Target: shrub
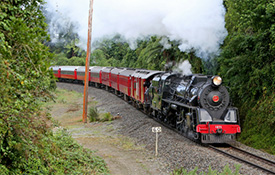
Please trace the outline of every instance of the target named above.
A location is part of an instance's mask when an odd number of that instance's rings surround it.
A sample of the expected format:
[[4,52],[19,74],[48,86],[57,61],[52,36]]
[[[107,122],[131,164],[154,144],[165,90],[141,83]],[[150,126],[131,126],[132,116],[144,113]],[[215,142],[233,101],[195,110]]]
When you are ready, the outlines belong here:
[[107,114],[106,112],[103,116],[103,119],[101,121],[105,122],[103,121],[109,121],[113,120],[113,117],[110,113],[109,111]]
[[101,120],[99,118],[99,112],[96,106],[93,106],[89,108],[89,112],[88,115],[90,122],[93,122]]

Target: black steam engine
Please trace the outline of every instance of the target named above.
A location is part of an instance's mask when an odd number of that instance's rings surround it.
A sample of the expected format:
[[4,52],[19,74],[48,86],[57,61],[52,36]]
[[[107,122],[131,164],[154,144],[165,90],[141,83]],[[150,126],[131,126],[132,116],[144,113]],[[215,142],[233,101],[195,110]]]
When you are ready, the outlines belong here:
[[150,87],[146,92],[147,99],[149,99],[152,114],[163,122],[171,125],[188,137],[205,143],[220,143],[229,142],[235,140],[236,134],[241,132],[239,121],[238,112],[236,108],[230,106],[230,100],[228,90],[222,85],[222,80],[220,76],[215,76],[197,75],[199,74],[185,76],[173,73],[165,73],[154,76]]

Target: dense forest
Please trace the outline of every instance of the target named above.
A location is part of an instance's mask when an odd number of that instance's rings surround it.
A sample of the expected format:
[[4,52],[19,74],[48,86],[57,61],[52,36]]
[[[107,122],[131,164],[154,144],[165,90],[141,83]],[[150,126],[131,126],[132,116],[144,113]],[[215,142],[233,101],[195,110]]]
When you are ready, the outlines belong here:
[[226,19],[226,27],[229,33],[222,48],[221,56],[217,59],[219,64],[218,73],[223,76],[226,84],[230,89],[235,105],[239,108],[242,122],[242,134],[239,140],[256,148],[263,149],[274,154],[275,150],[275,77],[275,4],[273,0],[237,1],[239,2],[227,0],[225,3],[227,10]]
[[[41,102],[53,99],[52,91],[55,87],[52,74],[49,70],[49,65],[84,65],[86,52],[79,47],[79,37],[74,31],[75,24],[68,22],[67,32],[59,33],[60,41],[53,43],[47,33],[47,24],[50,20],[49,16],[43,7],[44,0],[2,0],[0,6],[0,86],[0,171],[9,174],[17,174],[24,173],[41,174],[68,173],[75,174],[93,171],[104,172],[104,162],[98,158],[85,154],[86,150],[72,141],[64,130],[53,134],[52,129],[55,125],[47,115],[41,113]],[[192,73],[217,74],[222,76],[225,84],[229,89],[234,105],[239,108],[241,119],[242,132],[238,139],[242,142],[253,147],[275,154],[275,37],[275,5],[274,0],[245,0],[241,1],[223,0],[226,11],[225,21],[228,34],[222,46],[220,55],[210,59],[199,59],[194,52],[183,53],[178,49],[179,41],[170,41],[166,36],[149,36],[144,39],[136,41],[136,48],[132,49],[122,36],[116,35],[110,38],[103,38],[94,42],[91,57],[91,65],[129,67],[159,70],[172,70],[185,60],[192,64]],[[169,47],[163,46],[163,41],[167,42]],[[73,169],[65,169],[72,166],[79,168]],[[65,159],[56,159],[57,155]],[[101,166],[92,162],[99,162]],[[88,165],[84,162],[92,163]]]
[[[224,5],[226,9],[225,23],[228,34],[222,46],[220,55],[209,59],[201,59],[196,56],[195,51],[186,53],[179,51],[179,41],[170,41],[166,36],[149,36],[144,39],[136,41],[136,49],[130,47],[123,37],[119,35],[103,38],[94,42],[91,57],[91,65],[142,68],[157,70],[174,70],[183,60],[188,60],[192,66],[192,73],[216,74],[221,75],[224,80],[224,84],[229,88],[234,105],[239,108],[241,119],[242,133],[239,138],[241,142],[259,149],[263,149],[271,153],[275,154],[275,92],[274,94],[275,81],[275,5],[273,0],[260,0],[252,1],[246,0],[242,1],[224,0]],[[71,22],[68,27],[72,33],[62,33],[58,35],[67,38],[50,46],[52,52],[56,54],[53,65],[85,65],[85,53],[77,46],[78,38],[71,30],[74,26]],[[165,40],[169,47],[163,45]]]

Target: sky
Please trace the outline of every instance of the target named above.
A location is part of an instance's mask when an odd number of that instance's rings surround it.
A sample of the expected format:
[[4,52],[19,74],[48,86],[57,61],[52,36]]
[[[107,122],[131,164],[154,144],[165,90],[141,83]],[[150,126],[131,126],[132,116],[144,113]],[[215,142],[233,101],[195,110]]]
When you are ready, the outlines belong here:
[[[227,31],[225,28],[225,22],[224,17],[225,13],[225,9],[223,5],[223,0],[148,0],[94,0],[94,6],[92,34],[92,40],[95,41],[100,38],[108,36],[112,37],[116,34],[121,34],[134,49],[135,41],[151,35],[165,36],[171,41],[175,40],[181,43],[179,47],[181,51],[186,52],[194,49],[196,55],[202,58],[208,58],[219,53],[219,48],[227,35]],[[58,30],[62,27],[56,27],[58,22],[61,26],[64,19],[68,19],[77,24],[77,28],[76,32],[79,34],[83,48],[85,49],[87,41],[89,6],[91,0],[46,0],[46,4],[47,10],[54,14],[55,22],[49,25],[50,30],[53,38],[55,30]],[[164,41],[162,43],[168,43]]]

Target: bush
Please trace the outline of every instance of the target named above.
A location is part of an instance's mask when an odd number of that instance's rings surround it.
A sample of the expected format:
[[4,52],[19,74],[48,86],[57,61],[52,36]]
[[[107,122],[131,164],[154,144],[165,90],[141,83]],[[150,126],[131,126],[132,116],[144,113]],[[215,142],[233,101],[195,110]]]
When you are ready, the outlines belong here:
[[88,115],[90,122],[93,122],[101,120],[99,118],[99,112],[96,106],[93,106],[89,108],[89,112]]
[[105,113],[103,116],[103,119],[100,121],[112,121],[113,120],[113,116],[108,112],[109,113]]
[[255,106],[249,106],[252,108],[247,112],[246,121],[242,127],[242,131],[243,131],[240,138],[240,141],[257,149],[261,149],[264,150],[269,153],[274,154],[275,154],[275,126],[275,93],[271,94],[273,95],[269,95],[263,94],[263,97],[259,100]]

